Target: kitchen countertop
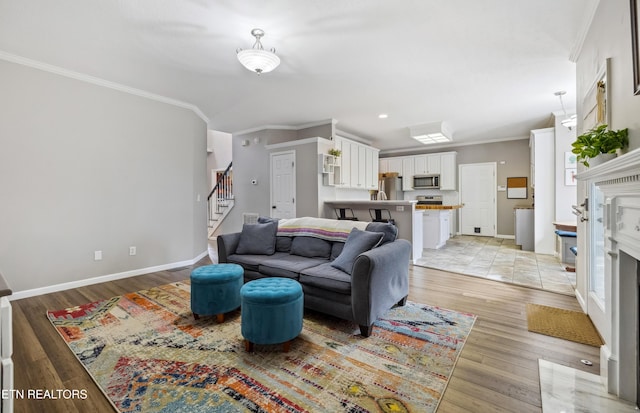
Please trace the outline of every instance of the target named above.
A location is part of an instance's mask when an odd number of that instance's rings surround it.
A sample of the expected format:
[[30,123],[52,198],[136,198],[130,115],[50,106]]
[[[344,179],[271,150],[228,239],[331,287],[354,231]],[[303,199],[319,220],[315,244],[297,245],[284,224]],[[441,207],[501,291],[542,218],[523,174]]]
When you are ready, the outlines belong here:
[[361,205],[369,207],[377,205],[386,206],[394,206],[398,205],[409,206],[417,203],[417,200],[335,200],[333,201],[325,201],[325,204],[333,206],[338,205],[352,206]]
[[416,209],[427,210],[444,210],[459,209],[463,207],[463,205],[416,205]]

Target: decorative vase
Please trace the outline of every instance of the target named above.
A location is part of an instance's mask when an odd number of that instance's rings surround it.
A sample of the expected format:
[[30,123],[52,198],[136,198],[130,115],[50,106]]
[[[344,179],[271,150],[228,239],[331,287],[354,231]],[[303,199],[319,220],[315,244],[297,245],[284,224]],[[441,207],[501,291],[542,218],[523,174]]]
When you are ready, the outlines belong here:
[[589,163],[590,167],[593,166],[599,165],[608,161],[616,157],[618,155],[615,153],[602,153],[593,158],[589,159]]

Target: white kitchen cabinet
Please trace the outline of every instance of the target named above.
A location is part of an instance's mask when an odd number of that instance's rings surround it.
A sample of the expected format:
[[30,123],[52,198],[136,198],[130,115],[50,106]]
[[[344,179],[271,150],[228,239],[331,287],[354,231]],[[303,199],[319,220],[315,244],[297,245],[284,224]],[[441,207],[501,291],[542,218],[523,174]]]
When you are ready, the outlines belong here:
[[441,167],[440,164],[440,154],[427,154],[425,155],[418,155],[414,156],[414,175],[427,175],[440,174]]
[[423,214],[423,248],[438,249],[445,245],[450,236],[450,210],[442,210],[434,209],[432,210],[425,210]]
[[402,173],[402,157],[394,157],[392,158],[388,158],[388,168],[387,172],[393,172],[397,173],[401,175]]
[[378,188],[378,161],[377,163],[378,155],[377,157],[378,151],[374,148],[365,147],[365,177],[364,181],[365,187],[369,190],[374,190]]
[[382,158],[384,159],[379,159],[379,172],[381,173],[385,173],[389,172],[389,163],[388,158]]
[[457,190],[457,184],[456,186],[457,178],[456,180],[457,173],[456,152],[450,152],[446,153],[442,153],[440,156],[440,190]]
[[335,185],[341,187],[368,190],[378,188],[378,180],[379,162],[378,158],[379,150],[370,146],[339,137],[335,137],[335,147],[343,152],[334,166],[335,170]]
[[409,156],[402,159],[402,187],[403,191],[413,191],[414,162],[414,158]]
[[351,184],[351,171],[350,167],[351,155],[351,147],[348,141],[344,140],[340,138],[335,138],[339,143],[339,148],[342,152],[340,158],[340,175],[338,178],[336,175],[336,185],[342,187],[349,187]]

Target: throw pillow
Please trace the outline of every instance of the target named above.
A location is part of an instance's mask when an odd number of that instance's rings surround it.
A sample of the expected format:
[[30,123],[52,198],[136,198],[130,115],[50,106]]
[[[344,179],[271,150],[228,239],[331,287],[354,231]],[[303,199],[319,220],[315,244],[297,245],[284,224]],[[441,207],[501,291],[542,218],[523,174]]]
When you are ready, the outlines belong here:
[[398,230],[397,226],[391,223],[377,222],[370,222],[366,228],[367,231],[376,232],[380,232],[384,233],[384,237],[381,244],[385,244],[388,242],[393,242],[397,238],[397,234]]
[[363,231],[353,228],[348,236],[343,249],[339,256],[331,263],[332,266],[350,274],[354,263],[358,255],[375,247],[382,241],[384,234],[377,232]]
[[329,258],[331,251],[331,243],[325,240],[313,237],[303,236],[297,236],[293,238],[291,246],[290,254],[311,258]]
[[275,253],[277,227],[277,222],[269,222],[267,223],[244,224],[239,240],[238,246],[236,250],[236,254],[250,254],[271,255]]

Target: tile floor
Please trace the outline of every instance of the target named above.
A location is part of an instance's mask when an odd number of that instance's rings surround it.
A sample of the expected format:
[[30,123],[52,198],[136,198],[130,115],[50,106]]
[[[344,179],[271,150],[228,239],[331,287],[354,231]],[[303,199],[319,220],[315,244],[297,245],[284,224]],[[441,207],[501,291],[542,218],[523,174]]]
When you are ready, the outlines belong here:
[[469,275],[567,294],[574,295],[574,291],[576,282],[575,273],[566,271],[557,257],[550,255],[538,254],[528,251],[523,251],[515,244],[514,240],[488,237],[461,235],[449,239],[444,247],[436,250],[424,248],[422,257],[417,261],[416,265]]
[[539,367],[542,405],[542,412],[567,413],[589,412],[596,413],[611,413],[638,412],[633,404],[620,400],[616,396],[608,394],[600,376],[539,359]]

